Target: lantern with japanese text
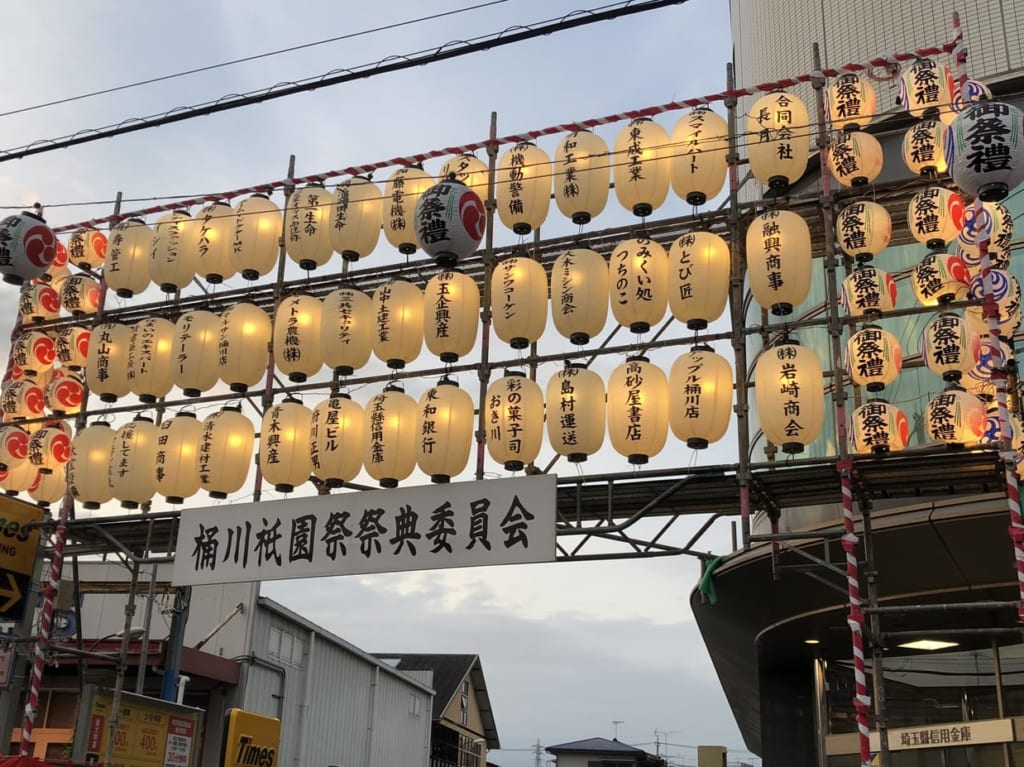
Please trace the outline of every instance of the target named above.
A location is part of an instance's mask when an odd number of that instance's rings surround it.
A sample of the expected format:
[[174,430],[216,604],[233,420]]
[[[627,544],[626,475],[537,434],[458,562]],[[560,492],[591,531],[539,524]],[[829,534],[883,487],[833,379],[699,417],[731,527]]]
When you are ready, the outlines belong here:
[[499,160],[496,172],[495,190],[497,210],[501,222],[516,234],[525,235],[540,227],[546,219],[552,191],[551,161],[547,154],[532,142],[520,142],[508,149]]
[[526,256],[514,256],[503,259],[495,266],[491,276],[492,320],[494,329],[498,337],[515,349],[523,349],[540,339],[545,329],[548,311],[547,278],[544,268],[540,263]]
[[345,287],[331,292],[323,300],[320,335],[322,356],[325,364],[339,375],[349,375],[366,364],[370,358],[374,308],[371,298],[357,289]]
[[0,488],[8,494],[13,495],[27,491],[38,481],[39,472],[30,462],[26,461],[5,471],[0,471]]
[[788,340],[762,352],[755,366],[755,396],[762,432],[769,442],[780,446],[783,452],[789,454],[801,453],[820,434],[824,421],[824,400],[823,375],[820,361],[813,351]]
[[61,328],[57,334],[55,344],[57,356],[62,365],[72,370],[78,370],[86,365],[90,345],[91,331],[83,327],[71,325]]
[[218,357],[219,377],[234,392],[243,393],[262,379],[267,367],[267,346],[272,336],[272,323],[266,312],[252,303],[242,302],[233,305],[221,315],[218,346]]
[[185,211],[175,211],[166,214],[158,220],[154,228],[150,252],[149,269],[151,281],[158,285],[161,291],[168,293],[179,291],[190,284],[196,273],[198,265],[198,252],[188,240],[187,234],[193,221]]
[[980,351],[980,342],[978,336],[969,327],[965,320],[955,313],[947,312],[936,316],[925,326],[921,341],[921,355],[928,369],[948,382],[956,382],[976,364]]
[[370,254],[377,245],[382,227],[383,199],[380,188],[366,177],[354,176],[337,186],[333,200],[330,235],[331,247],[347,261],[355,261]]
[[946,127],[939,119],[916,121],[905,134],[902,146],[902,155],[907,168],[914,174],[926,177],[933,177],[946,173],[948,167],[945,155],[944,138]]
[[333,253],[331,238],[331,217],[333,198],[321,184],[312,184],[293,193],[287,205],[286,214],[287,218],[284,237],[287,255],[304,270],[311,271],[328,263]]
[[746,240],[747,268],[751,293],[758,304],[777,316],[786,316],[808,296],[811,278],[811,240],[809,226],[799,214],[785,210],[771,210],[754,218],[747,229]]
[[452,363],[471,352],[476,342],[481,302],[479,289],[475,281],[466,274],[453,270],[446,270],[435,275],[427,282],[424,292],[424,335],[427,348],[443,362]]
[[587,224],[604,210],[607,202],[610,180],[609,149],[603,138],[588,130],[578,130],[566,135],[557,146],[552,163],[555,201],[560,212],[574,223],[581,226]]
[[74,317],[80,317],[95,314],[99,306],[100,300],[100,286],[96,280],[86,275],[76,275],[64,280],[61,287],[60,298],[62,306]]
[[856,453],[882,456],[892,452],[897,452],[905,448],[909,439],[909,423],[905,414],[897,407],[881,399],[867,401],[852,412],[850,428],[851,446]]
[[857,187],[868,184],[875,180],[881,172],[883,164],[883,150],[878,140],[870,133],[856,131],[839,134],[828,146],[828,164],[833,175],[842,186]]
[[895,381],[902,367],[902,349],[898,338],[888,331],[874,325],[868,325],[852,335],[847,342],[846,357],[846,367],[854,384],[866,387],[868,392],[878,392]]
[[52,369],[56,356],[56,347],[53,338],[48,334],[41,331],[30,330],[18,334],[13,343],[10,352],[13,362],[26,374],[30,376],[38,376]]
[[416,465],[417,431],[419,418],[417,402],[396,384],[390,384],[380,393],[371,398],[366,407],[364,418],[364,429],[366,436],[363,453],[363,462],[366,472],[384,488],[394,488],[411,474]]
[[704,449],[724,436],[728,426],[732,410],[733,374],[728,361],[709,346],[699,345],[676,359],[671,368],[668,381],[669,425],[675,437],[686,442],[690,449]]
[[621,455],[626,456],[630,464],[639,465],[647,463],[650,457],[661,451],[667,441],[669,413],[668,415],[669,387],[667,378],[662,370],[642,356],[630,357],[613,370],[608,379],[607,402],[608,433],[612,447]]
[[[53,264],[37,279],[51,286],[60,293],[64,282],[72,276],[70,270],[65,263],[60,265]],[[147,244],[147,259],[148,257],[148,242]]]
[[28,489],[30,497],[41,507],[47,507],[60,501],[64,498],[67,486],[65,467],[62,466],[47,474],[39,472],[35,481]]
[[959,113],[972,104],[992,99],[993,95],[990,89],[985,83],[975,80],[968,79],[964,83],[953,86],[952,91],[951,106],[953,113]]
[[99,395],[101,401],[111,403],[129,393],[128,368],[129,349],[132,333],[131,327],[118,323],[102,323],[92,328],[85,368],[88,388],[94,394]]
[[983,101],[968,107],[957,115],[945,134],[945,152],[953,181],[961,190],[986,202],[1002,200],[1024,180],[1024,114],[1016,107],[1006,103],[991,101]]
[[568,364],[549,379],[546,389],[546,427],[549,443],[556,453],[566,457],[569,462],[576,463],[585,461],[599,450],[604,442],[606,415],[606,399],[604,385],[601,376],[580,363]]
[[172,352],[176,331],[174,323],[159,317],[150,317],[136,323],[132,328],[129,342],[127,375],[130,391],[138,396],[142,403],[154,403],[170,391],[172,384],[173,357]]
[[234,231],[236,216],[232,207],[225,202],[217,201],[201,209],[194,220],[189,223],[185,231],[186,240],[184,246],[195,251],[196,270],[209,284],[219,284],[235,275],[237,270],[232,257]]
[[892,222],[886,207],[870,201],[857,201],[843,208],[836,219],[836,234],[841,250],[858,261],[869,261],[888,246],[892,236]]
[[199,473],[200,485],[213,499],[225,499],[230,494],[236,492],[244,485],[252,462],[255,437],[252,422],[242,414],[240,406],[229,405],[205,418],[202,423],[203,429],[199,446]]
[[487,197],[489,170],[487,164],[472,154],[461,154],[450,158],[442,165],[437,178],[437,183],[442,183],[452,178],[471,189],[483,200]]
[[565,252],[558,256],[552,266],[550,277],[551,314],[556,331],[575,345],[587,344],[591,337],[601,332],[606,323],[609,305],[609,269],[604,257],[591,249],[577,248]]
[[932,250],[944,250],[947,244],[957,237],[964,223],[965,209],[963,199],[959,194],[938,186],[929,186],[914,195],[909,203],[907,214],[908,227],[912,236],[919,242],[926,244]]
[[113,498],[113,491],[109,479],[109,469],[116,433],[109,423],[97,421],[79,431],[72,440],[70,458],[66,468],[68,485],[75,500],[83,504],[85,509],[94,510]]
[[107,256],[108,240],[106,235],[90,227],[83,227],[75,230],[70,236],[67,244],[68,258],[70,263],[83,269],[94,270],[103,264]]
[[283,218],[280,209],[265,194],[255,194],[238,203],[234,208],[234,217],[231,250],[232,267],[245,279],[251,281],[269,273],[278,261],[280,249],[279,242],[282,235]]
[[371,339],[371,344],[374,355],[393,369],[402,369],[419,355],[423,344],[424,310],[424,299],[422,291],[413,283],[399,279],[394,279],[380,286],[373,294],[372,303],[374,312]]
[[32,465],[41,473],[50,474],[64,466],[70,458],[71,444],[70,428],[53,425],[46,425],[33,433],[30,438],[28,452],[28,458]]
[[434,185],[434,179],[419,166],[401,167],[391,175],[384,188],[384,205],[382,213],[384,234],[388,242],[404,255],[409,255],[415,252],[418,246],[415,227],[415,210],[419,200],[428,189]]
[[873,266],[861,264],[842,281],[840,300],[850,317],[871,316],[890,311],[895,308],[897,297],[897,284],[890,274]]
[[485,423],[487,449],[491,458],[509,471],[520,471],[536,459],[540,451],[544,429],[544,404],[542,392],[538,384],[518,371],[506,370],[504,376],[491,382],[485,394]]
[[4,416],[4,420],[17,421],[40,418],[45,412],[45,396],[42,383],[36,381],[32,378],[28,377],[15,381],[7,382],[0,391],[0,409]]
[[5,424],[0,426],[0,469],[6,470],[28,460],[29,444],[31,437],[24,429],[17,425]]
[[115,291],[117,297],[128,298],[144,291],[149,285],[151,280],[150,267],[150,254],[153,238],[153,232],[141,219],[133,218],[119,223],[112,228],[108,245],[108,252],[103,271],[103,276],[108,288]]
[[111,451],[109,469],[109,483],[113,491],[113,497],[121,502],[122,508],[133,509],[150,500],[156,491],[156,457],[159,436],[158,428],[148,416],[139,415],[116,430]]
[[81,374],[71,371],[67,371],[53,378],[46,386],[44,392],[46,407],[56,415],[61,416],[77,414],[81,410],[84,399],[84,380]]
[[290,382],[300,383],[319,372],[323,364],[322,344],[320,336],[322,321],[322,302],[315,297],[299,293],[282,298],[276,310],[273,323],[273,347],[275,363],[279,371],[287,376]]
[[666,130],[648,117],[634,118],[618,132],[614,143],[612,164],[614,191],[621,206],[640,217],[650,216],[667,198],[671,174],[669,151],[670,138]]
[[797,181],[805,172],[810,151],[810,130],[806,105],[797,96],[781,91],[776,91],[763,96],[756,101],[748,114],[748,155],[751,173],[758,181],[774,190],[784,190]]
[[872,122],[877,110],[877,96],[874,88],[867,79],[855,73],[846,73],[834,78],[829,85],[825,104],[827,112],[826,117],[834,128],[847,131],[865,128]]
[[899,101],[913,117],[931,119],[939,118],[941,114],[949,111],[954,83],[949,69],[928,58],[919,58],[912,65],[904,68],[900,84]]
[[212,388],[219,379],[218,365],[213,364],[219,353],[221,319],[214,313],[204,310],[193,310],[181,314],[176,322],[171,352],[171,379],[173,384],[180,388],[185,397],[196,397]]
[[353,481],[362,469],[365,444],[365,417],[363,408],[346,394],[339,393],[321,402],[313,409],[310,437],[310,454],[313,475],[330,488],[341,487],[344,483]]
[[919,302],[924,306],[935,306],[966,298],[970,277],[966,265],[958,256],[940,252],[931,252],[924,257],[914,267],[911,273],[911,281],[914,292]]
[[310,453],[312,411],[297,399],[289,397],[267,409],[263,417],[260,438],[259,464],[264,478],[274,485],[275,491],[289,493],[309,479],[313,467]]
[[37,322],[55,319],[59,316],[61,305],[59,292],[45,282],[23,283],[19,296],[19,312],[24,321]]
[[660,244],[648,238],[634,238],[620,242],[614,249],[609,260],[610,301],[613,316],[620,325],[635,333],[646,333],[664,317],[668,302],[668,254]]
[[972,276],[979,274],[982,265],[981,244],[986,241],[990,268],[1007,269],[1011,258],[1011,245],[1013,238],[1013,215],[1005,206],[998,202],[987,202],[968,207],[963,214],[963,224],[956,238],[956,253],[965,263]]
[[[991,288],[991,297],[995,304],[1000,325],[1005,321],[1009,320],[1020,313],[1022,295],[1020,285],[1016,277],[1005,271],[998,269],[990,269],[988,274]],[[980,274],[971,280],[968,290],[967,297],[980,303],[984,301],[986,297],[985,278]],[[966,307],[965,313],[969,319],[976,320],[980,324],[985,324],[985,317],[983,307],[979,305]]]
[[477,193],[456,179],[446,179],[431,187],[420,198],[414,210],[416,236],[421,248],[440,266],[447,268],[455,266],[460,259],[470,256],[475,250],[483,237],[487,221],[485,209],[482,199]]
[[463,471],[467,465],[473,440],[474,424],[474,404],[470,395],[460,389],[453,380],[445,378],[422,394],[418,403],[419,426],[416,441],[416,461],[420,471],[428,475],[432,483],[446,483]]
[[977,397],[962,389],[954,386],[947,389],[931,398],[926,406],[924,415],[926,432],[933,441],[940,442],[952,447],[972,446],[979,443],[985,431],[985,418],[984,405]]
[[720,193],[723,188],[728,167],[728,128],[725,119],[707,107],[699,107],[678,121],[672,133],[670,157],[670,179],[673,192],[692,206],[700,206]]
[[717,235],[706,231],[698,231],[682,235],[673,242],[668,251],[669,271],[669,308],[675,319],[686,323],[688,329],[697,330],[706,328],[708,324],[721,316],[727,303],[731,268],[729,247],[724,239]]
[[[981,320],[978,336],[978,349],[977,360],[971,368],[962,375],[959,382],[966,390],[987,401],[994,399],[997,395],[997,380],[993,378],[993,374],[1006,368],[1013,359],[1012,347],[1003,339],[999,339],[993,344],[987,325],[987,320]],[[964,317],[973,333],[977,323],[969,317]]]
[[0,243],[4,243],[4,247],[0,250],[0,273],[4,282],[17,285],[41,277],[56,259],[58,239],[42,217],[26,211],[8,216],[0,220]]

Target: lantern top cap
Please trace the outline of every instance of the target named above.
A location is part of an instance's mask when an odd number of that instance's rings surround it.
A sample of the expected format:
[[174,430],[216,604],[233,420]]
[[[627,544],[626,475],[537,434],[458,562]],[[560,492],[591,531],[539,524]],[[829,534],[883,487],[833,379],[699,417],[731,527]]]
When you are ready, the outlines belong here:
[[967,393],[967,390],[957,382],[950,382],[943,391],[946,392],[953,391],[957,391]]
[[384,387],[383,392],[397,392],[404,393],[405,389],[400,382],[395,381],[389,383]]
[[526,374],[522,371],[515,370],[509,369],[505,369],[503,372],[504,377],[526,377]]
[[454,386],[455,388],[459,388],[458,382],[447,376],[443,376],[438,382],[435,386]]
[[182,417],[195,419],[197,416],[195,412],[187,410],[182,410],[177,413],[175,417]]
[[40,212],[35,212],[27,210],[22,211],[22,214],[31,218],[45,223],[45,219],[41,215],[41,207],[37,210],[39,210]]
[[293,395],[288,395],[282,400],[280,404],[302,404],[301,400],[297,397]]
[[587,363],[579,362],[566,362],[566,369],[588,369]]
[[644,362],[646,363],[650,361],[649,358],[641,354],[631,355],[626,357],[626,362]]
[[153,423],[153,418],[145,414],[140,413],[133,418],[133,422],[140,422]]
[[238,404],[228,404],[223,407],[220,412],[241,412],[242,408],[240,403]]
[[337,391],[332,393],[330,399],[332,400],[337,399],[352,400],[350,393]]
[[769,348],[775,348],[786,345],[801,346],[798,338],[785,334]]
[[693,352],[713,352],[714,350],[710,345],[702,343],[698,343],[693,346],[691,350]]
[[873,397],[867,400],[865,404],[869,404],[878,403],[887,405],[891,404],[887,399],[880,397]]
[[[90,426],[98,426],[110,428],[112,424],[108,421],[102,420],[97,420],[91,423]],[[17,427],[20,428],[22,427]]]

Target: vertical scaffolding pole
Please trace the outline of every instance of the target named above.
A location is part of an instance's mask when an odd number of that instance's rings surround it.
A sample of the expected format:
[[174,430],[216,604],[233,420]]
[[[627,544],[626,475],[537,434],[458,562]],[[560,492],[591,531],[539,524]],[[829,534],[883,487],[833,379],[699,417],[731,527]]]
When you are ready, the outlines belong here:
[[486,227],[483,260],[484,267],[481,308],[481,346],[480,363],[478,367],[479,389],[475,479],[480,480],[484,479],[484,471],[486,451],[486,418],[484,405],[490,378],[489,347],[492,312],[492,299],[490,287],[494,264],[494,243],[493,230],[496,207],[495,188],[498,144],[497,139],[497,113],[492,111],[490,119],[489,139],[486,150],[488,158],[488,177],[485,205]]

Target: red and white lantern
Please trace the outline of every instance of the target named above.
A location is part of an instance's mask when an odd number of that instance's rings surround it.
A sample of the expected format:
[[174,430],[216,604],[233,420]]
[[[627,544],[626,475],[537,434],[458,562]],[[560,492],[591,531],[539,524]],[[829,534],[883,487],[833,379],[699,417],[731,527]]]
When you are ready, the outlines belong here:
[[878,392],[896,380],[902,367],[902,349],[898,338],[888,331],[874,325],[869,325],[852,335],[847,342],[846,359],[847,370],[854,384],[865,387],[869,392]]
[[907,446],[909,438],[909,423],[905,414],[897,407],[883,400],[871,400],[855,409],[851,415],[850,432],[852,450],[857,453],[881,456],[902,450]]
[[424,192],[414,210],[416,236],[420,246],[440,266],[449,268],[473,254],[483,237],[487,221],[483,200],[477,193],[457,179],[445,179]]
[[898,293],[896,281],[886,272],[873,266],[861,264],[843,280],[840,298],[845,309],[850,316],[871,316],[890,311],[895,308]]
[[24,211],[21,213],[8,216],[0,220],[0,243],[5,243],[0,250],[0,273],[4,282],[17,285],[41,277],[53,263],[57,255],[58,240],[53,232],[46,224],[45,220],[35,214]]
[[68,259],[71,264],[90,271],[95,270],[104,263],[107,255],[108,241],[106,235],[92,228],[85,227],[75,230],[69,237],[67,245]]

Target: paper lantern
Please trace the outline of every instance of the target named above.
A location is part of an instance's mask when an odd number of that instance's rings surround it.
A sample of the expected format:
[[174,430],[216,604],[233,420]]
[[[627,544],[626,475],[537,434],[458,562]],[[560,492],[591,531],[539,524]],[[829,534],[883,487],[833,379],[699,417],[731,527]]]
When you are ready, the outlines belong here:
[[1024,114],[1017,108],[1009,104],[993,101],[984,101],[973,105],[958,114],[948,129],[945,139],[945,152],[953,181],[962,191],[986,201],[998,201],[1003,199],[1024,180]]
[[185,397],[195,397],[213,388],[219,378],[219,368],[215,363],[219,356],[221,318],[211,312],[203,310],[193,310],[180,315],[175,325],[171,356],[171,379],[173,384],[181,389]]
[[287,398],[267,409],[262,421],[259,462],[264,479],[273,484],[275,491],[289,493],[308,480],[313,468],[310,451],[312,411],[295,398]]
[[0,221],[0,273],[4,282],[17,285],[41,277],[47,270],[56,257],[58,240],[52,231],[41,217],[23,210],[23,213],[7,216]]
[[[55,253],[53,259],[47,268],[47,272],[66,267],[69,261],[69,255],[66,246],[58,239],[56,239],[55,246]],[[39,279],[47,281],[45,272]],[[67,273],[70,274],[70,269]]]
[[669,268],[669,307],[675,319],[686,323],[688,329],[697,330],[706,328],[708,324],[722,316],[728,297],[731,268],[729,246],[720,236],[706,231],[699,231],[682,235],[673,242],[668,252]]
[[846,356],[846,367],[854,384],[865,387],[870,392],[878,392],[896,380],[902,366],[902,349],[898,338],[888,331],[874,325],[869,325],[851,335],[847,343]]
[[904,68],[900,84],[899,101],[913,117],[933,119],[949,110],[954,86],[952,77],[948,68],[938,65],[934,60],[927,58],[919,58],[912,65]]
[[891,311],[895,308],[897,297],[897,283],[887,272],[868,265],[860,265],[842,281],[840,300],[848,315],[856,317],[876,315],[885,312]]
[[857,453],[880,456],[905,449],[909,439],[909,423],[905,414],[897,407],[883,400],[871,400],[855,409],[851,415],[850,432],[852,449]]
[[604,441],[606,416],[606,398],[604,384],[600,376],[580,363],[568,364],[549,379],[546,390],[546,427],[549,443],[554,451],[573,463],[583,462],[600,450]]
[[44,508],[61,501],[65,495],[67,490],[66,469],[62,466],[50,473],[39,472],[35,481],[28,489],[30,497],[40,506]]
[[101,401],[111,403],[130,392],[128,377],[128,361],[132,330],[129,326],[117,323],[102,323],[93,327],[89,341],[88,351],[85,368],[87,385],[92,393],[99,395]]
[[[1019,282],[1011,273],[998,269],[989,269],[991,292],[991,297],[995,304],[997,312],[997,320],[1001,323],[1020,313],[1022,296]],[[968,288],[967,297],[973,301],[983,302],[986,297],[985,280],[980,273],[972,279]],[[966,308],[965,314],[981,323],[985,322],[983,306],[971,306]]]
[[479,289],[475,281],[464,273],[452,270],[446,270],[434,276],[428,281],[424,291],[424,335],[427,348],[443,362],[452,363],[471,352],[476,342],[481,302]]
[[62,282],[60,294],[60,300],[63,307],[74,317],[80,317],[95,314],[100,304],[100,287],[98,282],[92,278],[84,275],[71,276]]
[[415,284],[399,279],[395,279],[381,285],[374,293],[372,300],[374,319],[371,341],[373,353],[393,369],[400,369],[417,358],[422,348],[424,320],[424,300],[422,291]]
[[911,273],[911,283],[918,301],[925,306],[935,306],[966,298],[970,276],[966,266],[962,260],[957,256],[940,252],[931,252],[915,265]]
[[480,196],[460,181],[453,178],[439,182],[424,192],[414,210],[416,236],[420,246],[440,266],[449,268],[473,254],[483,237],[487,221],[484,205]]
[[229,405],[205,418],[202,423],[203,428],[199,449],[199,473],[200,485],[213,499],[225,499],[244,485],[253,462],[254,430],[251,421],[241,413],[241,407]]
[[614,190],[619,203],[627,210],[640,217],[650,216],[667,198],[671,175],[669,137],[667,131],[651,119],[646,117],[632,119],[617,135],[614,143],[612,163]]
[[263,310],[251,303],[241,302],[233,305],[221,314],[218,348],[218,359],[219,377],[234,392],[243,393],[262,379],[267,369],[268,344],[272,334],[271,320]]
[[209,284],[219,284],[235,275],[237,271],[232,255],[236,214],[229,204],[219,201],[202,208],[186,229],[188,238],[184,247],[195,250],[196,270]]
[[963,260],[972,276],[979,273],[982,265],[981,248],[982,242],[987,242],[987,251],[989,258],[989,267],[1007,270],[1009,266],[1012,252],[1011,247],[1014,227],[1012,213],[999,202],[987,202],[980,205],[975,204],[966,209],[963,216],[963,224],[955,239],[957,256]]
[[471,154],[462,154],[450,158],[442,165],[437,178],[438,183],[446,182],[454,176],[455,180],[468,187],[482,199],[487,199],[487,192],[489,172],[487,164]]
[[867,79],[855,73],[846,73],[832,79],[827,91],[826,108],[826,117],[834,128],[847,131],[865,128],[872,122],[877,110],[877,96],[874,88]]
[[750,170],[757,180],[771,189],[782,191],[798,180],[805,172],[810,149],[810,129],[806,105],[797,96],[781,91],[765,94],[755,102],[748,114],[748,154]]
[[34,432],[31,436],[28,449],[28,461],[41,473],[50,474],[64,466],[70,458],[71,444],[71,438],[70,429],[54,425],[46,425]]
[[933,177],[946,173],[948,167],[945,155],[944,138],[946,127],[940,119],[916,121],[905,133],[902,148],[903,159],[907,167],[913,174],[928,177]]
[[72,370],[78,370],[85,366],[88,357],[91,335],[91,331],[83,327],[71,325],[63,327],[58,331],[55,342],[57,357],[62,365]]
[[507,370],[502,377],[491,382],[486,392],[485,399],[486,445],[490,457],[509,471],[521,471],[536,459],[540,451],[544,426],[544,406],[543,395],[539,386],[520,372]]
[[77,229],[70,235],[67,245],[68,259],[71,264],[87,270],[95,270],[104,263],[107,255],[108,241],[107,236],[92,228],[85,227]]
[[156,457],[159,435],[157,426],[148,417],[140,415],[116,430],[111,451],[109,470],[109,483],[113,491],[113,497],[121,502],[122,508],[133,509],[150,500],[156,491]]
[[119,223],[112,228],[108,245],[107,257],[103,271],[103,277],[108,288],[115,291],[117,297],[130,298],[146,289],[151,282],[150,265],[150,252],[153,240],[153,231],[140,219],[134,218]]
[[858,201],[844,207],[836,219],[836,234],[841,250],[858,261],[869,261],[888,246],[892,236],[892,222],[887,210],[882,205],[869,201]]
[[310,437],[310,454],[313,475],[324,482],[327,487],[335,488],[354,480],[363,467],[363,452],[365,448],[365,415],[362,407],[346,394],[340,393],[319,403],[313,410]]
[[21,492],[27,491],[38,482],[39,472],[32,464],[26,461],[5,471],[0,472],[0,488],[10,495],[16,495]]
[[977,360],[971,368],[963,373],[958,383],[971,393],[987,401],[994,399],[997,395],[997,381],[993,379],[993,373],[1004,370],[1013,359],[1012,347],[1000,338],[993,344],[987,325],[987,320],[981,322],[980,332],[975,332],[976,322],[967,316],[967,324],[971,331],[976,333],[978,340]]
[[437,386],[431,387],[422,394],[418,403],[419,425],[416,446],[416,461],[420,470],[429,476],[432,483],[445,483],[461,473],[467,465],[472,445],[475,424],[473,399],[451,379],[442,379]]
[[973,446],[979,443],[985,430],[985,416],[983,403],[975,396],[959,388],[951,387],[932,397],[925,409],[924,416],[926,433],[934,441],[943,443],[951,447]]
[[701,206],[722,192],[728,167],[727,157],[729,148],[727,123],[724,118],[706,107],[700,107],[680,119],[674,128],[671,139],[670,179],[673,192],[692,206]]
[[668,255],[664,248],[655,241],[645,238],[633,238],[619,243],[612,252],[609,261],[610,300],[613,317],[622,326],[635,333],[646,333],[664,317],[668,302]]
[[341,288],[330,293],[324,298],[321,313],[321,352],[325,364],[335,372],[347,376],[367,363],[371,354],[371,341],[374,323],[374,305],[366,294],[352,288]]
[[525,256],[514,256],[503,259],[495,266],[491,276],[492,323],[498,337],[515,349],[522,349],[539,340],[545,329],[548,311],[547,278],[544,268],[539,262]]
[[807,297],[810,288],[811,272],[811,239],[808,225],[797,213],[784,210],[771,210],[754,218],[747,230],[746,239],[747,268],[751,293],[757,303],[779,317],[787,315]]
[[814,351],[788,341],[764,351],[759,357],[755,367],[755,398],[762,431],[766,440],[779,446],[786,455],[800,453],[819,436],[824,422],[824,400],[823,375],[820,361]]
[[232,267],[245,279],[251,281],[269,273],[278,262],[283,223],[282,213],[275,203],[263,194],[255,194],[237,203],[234,209],[235,213],[231,251]]
[[384,488],[394,488],[411,474],[416,465],[418,414],[417,402],[404,392],[400,386],[391,384],[382,392],[372,397],[367,405],[364,418],[366,438],[363,455],[363,462],[366,472]]
[[[176,333],[175,324],[165,319],[157,317],[150,317],[136,323],[132,328],[129,344],[127,377],[130,391],[138,396],[142,403],[153,403],[167,394],[170,390],[173,382],[172,371],[174,363],[172,354]],[[212,358],[209,362],[212,367]]]
[[519,142],[503,153],[498,163],[495,189],[497,209],[501,222],[516,234],[525,235],[540,227],[547,217],[552,189],[552,168],[550,159],[546,153],[531,142]]
[[975,103],[992,99],[993,95],[989,87],[980,81],[972,80],[968,80],[960,85],[954,85],[952,92],[951,107],[954,114],[961,112],[967,107]]
[[[1003,433],[1004,425],[1000,413],[1000,406],[996,403],[990,403],[984,406],[985,420],[985,425],[983,433],[979,440],[980,445],[987,446],[1000,447],[1003,442]],[[1010,411],[1005,425],[1007,436],[1006,445],[1016,451],[1021,448],[1022,436],[1020,419]]]
[[588,223],[603,211],[607,202],[610,183],[609,160],[609,148],[603,139],[589,130],[578,130],[566,135],[558,144],[552,162],[555,201],[560,212],[574,223],[581,226]]
[[963,199],[959,194],[937,186],[930,186],[920,191],[912,197],[908,206],[907,218],[910,232],[917,241],[926,244],[931,250],[944,250],[947,244],[957,237],[964,222],[965,211]]
[[67,467],[67,480],[70,491],[75,500],[83,504],[85,509],[94,510],[113,498],[113,489],[110,484],[109,475],[110,464],[115,438],[115,432],[108,422],[97,421],[81,430],[74,436],[71,446],[71,454]]
[[678,357],[671,367],[668,384],[669,425],[676,438],[684,441],[690,449],[704,449],[724,436],[730,421],[733,399],[733,374],[729,362],[722,356],[714,352],[710,346],[700,345]]
[[26,374],[30,376],[38,376],[50,370],[53,366],[56,356],[56,346],[53,338],[45,332],[30,330],[17,335],[11,347],[11,360]]
[[0,426],[0,469],[8,469],[28,460],[30,437],[27,431],[16,425],[6,424]]
[[550,277],[551,314],[556,331],[575,345],[587,344],[591,338],[602,331],[606,323],[609,305],[609,269],[604,257],[592,250],[580,248],[567,251],[557,257],[552,266]]
[[384,233],[388,242],[404,255],[409,255],[415,252],[418,247],[415,225],[415,211],[419,200],[434,183],[433,178],[417,165],[400,168],[393,173],[385,185],[382,216]]
[[275,313],[273,325],[273,346],[275,363],[279,372],[288,376],[289,382],[300,383],[318,373],[323,365],[323,358],[320,335],[322,320],[322,305],[319,299],[309,295],[294,294],[282,298]]
[[949,383],[959,381],[962,375],[973,368],[979,358],[980,344],[978,336],[971,331],[965,320],[956,314],[947,312],[939,315],[930,321],[923,330],[921,341],[921,355],[928,369]]
[[[66,264],[60,265],[53,264],[37,279],[50,285],[60,293],[65,281],[72,276],[70,270]],[[148,243],[147,245],[147,258],[148,256]]]
[[47,283],[40,282],[23,284],[19,296],[19,312],[24,321],[38,322],[56,319],[59,315],[61,307],[60,293]]
[[608,419],[608,431],[611,444],[616,451],[627,458],[630,464],[639,465],[647,463],[650,458],[661,451],[667,439],[669,390],[667,378],[660,368],[650,363],[645,357],[635,356],[628,359],[614,369],[608,379],[607,399]]
[[333,253],[331,238],[331,219],[333,196],[319,184],[313,184],[294,192],[289,200],[286,213],[287,219],[284,236],[286,251],[289,257],[298,264],[301,269],[311,271],[328,263]]
[[847,187],[859,187],[873,182],[881,172],[883,165],[883,151],[880,143],[872,134],[863,132],[846,132],[838,135],[828,147],[828,162],[832,174],[841,185]]
[[166,214],[158,220],[154,229],[150,253],[149,270],[151,279],[164,293],[174,293],[189,285],[196,274],[198,266],[198,251],[188,240],[193,221],[185,211],[175,211]]
[[332,248],[347,261],[355,261],[370,254],[377,245],[382,227],[383,199],[380,188],[367,178],[355,176],[337,185],[333,200],[330,237]]
[[56,415],[61,416],[77,414],[81,410],[85,393],[83,377],[78,373],[68,371],[59,376],[55,376],[47,385],[44,390],[44,397],[47,408]]

